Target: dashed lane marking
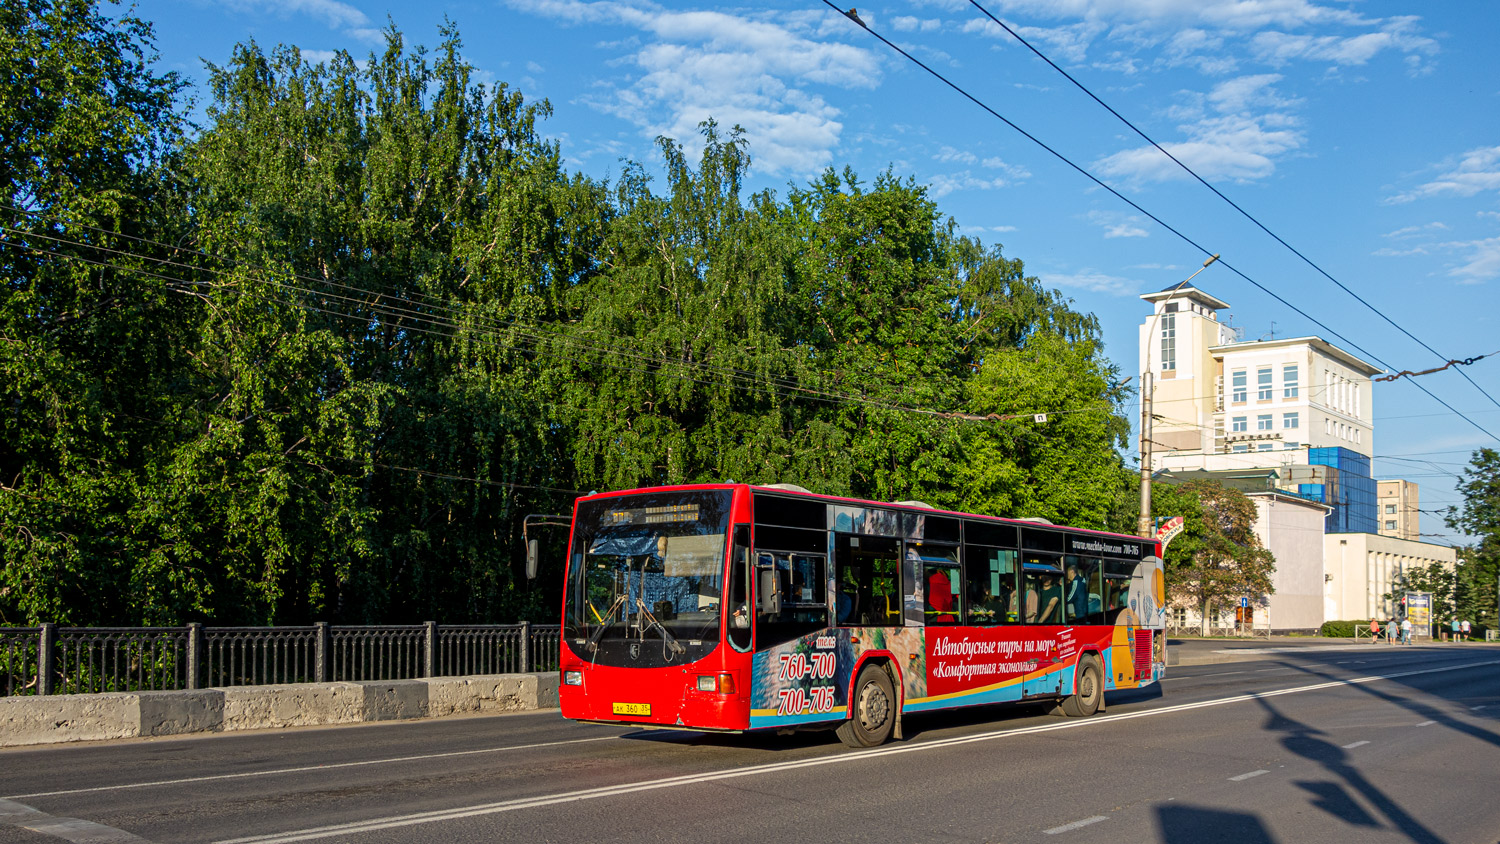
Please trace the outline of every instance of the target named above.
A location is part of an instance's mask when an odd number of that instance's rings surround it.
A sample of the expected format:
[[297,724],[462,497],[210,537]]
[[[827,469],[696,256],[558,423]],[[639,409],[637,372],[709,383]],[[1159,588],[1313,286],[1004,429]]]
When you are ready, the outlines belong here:
[[1371,743],[1368,741],[1363,740],[1341,746],[1344,749],[1354,749]]
[[1428,720],[1419,723],[1414,726],[1419,727],[1424,727],[1432,725],[1437,722],[1434,720]]
[[1229,780],[1237,782],[1247,780],[1270,772],[1267,770],[1257,770],[1228,778]]
[[1341,687],[1353,686],[1399,678],[1457,671],[1500,664],[1500,659],[1361,677],[1144,710],[1051,724],[992,731],[919,743],[905,744],[811,759],[775,763],[527,797],[440,810],[372,818],[360,821],[223,840],[216,844],[283,844],[447,821],[716,782],[802,769],[863,763],[909,753],[924,753],[958,746],[1063,730],[1098,727],[1124,721]]
[[0,798],[0,823],[81,844],[150,844],[144,839],[119,829],[80,819],[54,816],[20,803]]
[[1066,832],[1096,823],[1107,820],[1107,816],[1095,816],[1045,830],[1043,834],[1054,835]]

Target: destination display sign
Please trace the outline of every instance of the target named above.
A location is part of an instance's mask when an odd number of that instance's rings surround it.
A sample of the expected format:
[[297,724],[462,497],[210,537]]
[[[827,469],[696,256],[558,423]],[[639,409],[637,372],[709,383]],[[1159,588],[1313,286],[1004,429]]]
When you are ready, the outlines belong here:
[[1141,555],[1141,543],[1112,537],[1080,536],[1069,534],[1067,538],[1067,553],[1085,556],[1106,556],[1139,559]]

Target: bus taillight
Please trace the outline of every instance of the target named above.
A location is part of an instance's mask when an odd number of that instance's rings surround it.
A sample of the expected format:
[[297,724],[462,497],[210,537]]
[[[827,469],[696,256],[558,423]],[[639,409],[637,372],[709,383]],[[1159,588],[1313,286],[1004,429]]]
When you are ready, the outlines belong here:
[[733,675],[729,673],[721,673],[716,675],[698,675],[696,687],[698,691],[707,692],[716,692],[720,694],[735,694],[736,688]]

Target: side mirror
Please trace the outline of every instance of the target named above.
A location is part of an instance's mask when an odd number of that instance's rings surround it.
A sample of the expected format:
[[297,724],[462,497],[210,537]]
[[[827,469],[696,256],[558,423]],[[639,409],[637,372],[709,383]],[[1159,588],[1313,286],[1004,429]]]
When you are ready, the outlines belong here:
[[779,587],[778,573],[774,567],[757,568],[758,574],[757,607],[759,612],[774,615],[781,613],[782,598]]
[[538,570],[538,540],[534,539],[527,540],[526,557],[526,576],[528,580],[535,580]]

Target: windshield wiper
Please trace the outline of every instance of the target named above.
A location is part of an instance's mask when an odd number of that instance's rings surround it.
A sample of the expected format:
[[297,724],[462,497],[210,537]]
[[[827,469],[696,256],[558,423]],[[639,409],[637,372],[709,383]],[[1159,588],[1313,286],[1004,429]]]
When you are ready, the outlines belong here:
[[597,649],[597,644],[603,634],[614,622],[615,615],[626,599],[625,595],[621,594],[615,600],[587,641],[586,649],[590,651]]
[[686,650],[666,628],[647,610],[643,601],[638,598],[637,605],[640,616],[650,623],[644,626],[646,630],[655,629],[659,631],[667,644],[674,654],[679,655],[685,654]]

